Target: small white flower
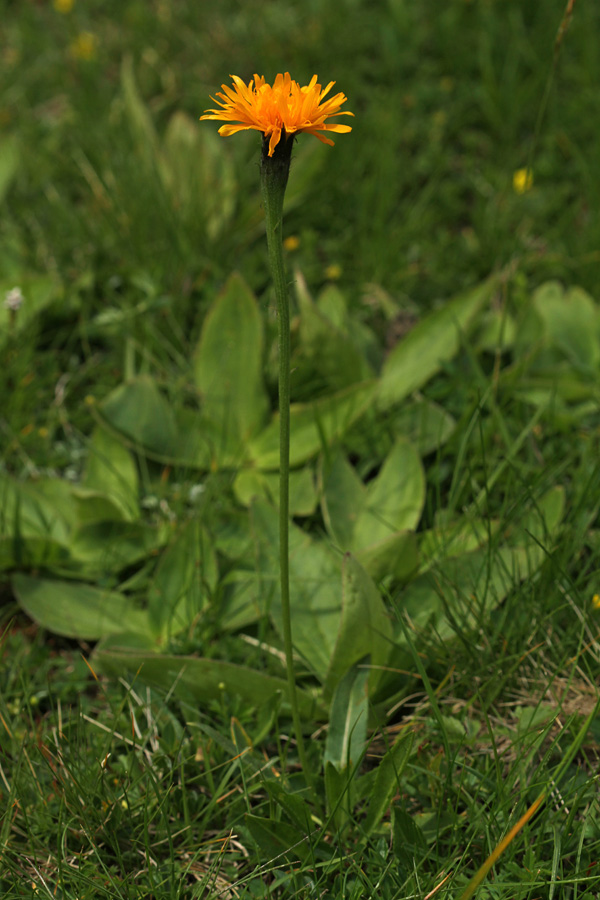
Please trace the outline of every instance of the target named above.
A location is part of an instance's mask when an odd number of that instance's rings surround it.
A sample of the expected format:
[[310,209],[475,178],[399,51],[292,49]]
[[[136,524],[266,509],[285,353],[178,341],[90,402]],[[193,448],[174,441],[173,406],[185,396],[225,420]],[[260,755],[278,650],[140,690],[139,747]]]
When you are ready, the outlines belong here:
[[23,304],[25,298],[24,297],[20,287],[17,286],[6,292],[3,306],[11,312],[17,312]]
[[206,489],[204,484],[198,483],[190,487],[188,495],[188,502],[193,505],[197,503],[202,495]]

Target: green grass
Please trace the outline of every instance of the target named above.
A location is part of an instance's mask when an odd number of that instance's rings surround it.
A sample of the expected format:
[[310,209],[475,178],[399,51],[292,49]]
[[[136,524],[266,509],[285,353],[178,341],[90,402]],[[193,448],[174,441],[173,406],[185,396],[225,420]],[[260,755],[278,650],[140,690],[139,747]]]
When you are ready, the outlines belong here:
[[[554,66],[553,47],[565,4],[483,0],[409,3],[312,0],[302,3],[79,2],[65,15],[48,3],[11,3],[3,17],[0,104],[0,298],[18,284],[26,304],[1,324],[0,423],[0,893],[3,897],[140,898],[458,898],[468,881],[555,774],[597,700],[598,658],[600,312],[598,308],[600,9],[580,0]],[[405,397],[398,379],[387,378],[397,396],[385,406],[372,401],[356,421],[328,442],[326,414],[319,421],[321,446],[298,463],[296,588],[311,611],[296,607],[299,684],[316,702],[304,721],[317,786],[312,796],[299,768],[286,699],[269,687],[254,700],[225,668],[210,688],[210,667],[233,662],[271,679],[285,677],[270,557],[268,505],[245,508],[243,478],[263,476],[259,453],[249,464],[219,398],[222,355],[214,349],[215,380],[203,392],[222,428],[211,431],[212,463],[190,465],[184,445],[202,408],[195,356],[207,319],[232,271],[240,272],[262,311],[264,350],[243,346],[246,324],[231,322],[233,341],[262,357],[267,402],[276,407],[275,334],[258,185],[259,141],[252,133],[224,140],[198,118],[231,71],[249,80],[256,70],[269,78],[286,69],[300,81],[335,79],[355,114],[352,131],[327,149],[305,135],[295,146],[284,231],[300,241],[286,256],[291,273],[300,272],[318,308],[293,296],[294,400],[327,397],[370,373],[377,385],[404,337],[495,271],[500,279],[465,326],[455,348]],[[386,669],[369,691],[369,716],[354,723],[358,757],[327,770],[323,756],[334,754],[335,704],[310,653],[330,598],[339,599],[341,551],[365,551],[357,534],[342,540],[401,434],[419,446],[406,492],[424,475],[417,524],[404,526],[420,544],[419,572],[372,568],[378,602],[385,611]],[[590,900],[598,894],[600,838],[596,782],[600,734],[597,718],[541,810],[510,844],[476,895],[480,900]],[[126,635],[58,617],[53,607],[82,585],[115,594],[144,627]],[[114,652],[121,642],[143,655],[160,634],[160,651],[207,662],[195,681],[171,666],[150,684]],[[378,822],[369,830],[369,803],[398,733],[415,739]],[[414,417],[422,400],[439,405],[451,426],[423,450]],[[142,405],[117,393],[124,383],[154,385]],[[92,59],[76,58],[72,44],[83,31],[95,35]],[[529,165],[535,177],[529,193],[515,193],[512,173]],[[30,585],[57,591],[43,616]],[[179,629],[162,603],[171,588],[178,602]],[[178,429],[169,444],[158,416],[173,414]],[[541,288],[551,278],[588,295]],[[460,528],[463,542],[451,552],[452,528]],[[362,674],[349,662],[356,697]],[[431,341],[446,337],[429,324]]]

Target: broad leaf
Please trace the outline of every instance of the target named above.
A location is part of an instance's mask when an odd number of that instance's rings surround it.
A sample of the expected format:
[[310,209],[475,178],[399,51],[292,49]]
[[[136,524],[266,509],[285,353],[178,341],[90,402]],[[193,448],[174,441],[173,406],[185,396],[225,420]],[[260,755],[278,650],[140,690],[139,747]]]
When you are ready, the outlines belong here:
[[131,598],[119,593],[104,590],[79,582],[56,581],[17,574],[12,577],[13,590],[21,607],[34,621],[55,633],[68,637],[86,640],[95,640],[124,631],[148,633],[148,617],[144,610],[139,609]]
[[[242,469],[236,477],[233,486],[234,493],[238,501],[248,507],[254,497],[263,498],[277,505],[279,500],[279,473],[262,472],[255,469]],[[317,496],[312,469],[304,465],[303,468],[290,472],[289,485],[289,510],[291,516],[308,516],[313,514],[317,505]]]
[[399,439],[390,452],[376,478],[367,485],[367,502],[358,516],[353,534],[353,548],[358,550],[385,539],[395,532],[405,530],[415,530],[420,520],[425,498],[425,478],[420,458],[412,445],[403,439]]
[[353,468],[342,453],[338,453],[327,466],[323,459],[321,467],[321,481],[322,487],[321,506],[324,522],[329,533],[341,550],[348,551],[354,548],[354,532],[357,520],[364,508],[367,501],[367,489]]
[[[371,664],[377,666],[384,665],[389,655],[393,631],[390,619],[375,584],[360,565],[349,553],[345,555],[342,573],[342,610],[335,645],[330,661],[325,681],[326,692],[330,695],[346,672],[361,659],[368,656]],[[374,669],[371,680],[371,688],[378,679],[378,672]]]
[[[93,655],[93,663],[103,671],[119,677],[125,672],[136,674],[141,681],[202,703],[221,699],[225,693],[242,698],[254,709],[266,703],[278,693],[283,697],[285,709],[289,712],[289,691],[287,681],[257,670],[221,660],[187,656],[176,656],[130,650],[125,646],[119,646],[118,640],[112,639],[98,646]],[[297,692],[300,715],[308,720],[322,717],[323,713],[314,699],[301,688]]]
[[194,371],[196,383],[203,400],[203,415],[221,436],[221,445],[217,448],[219,464],[238,462],[240,457],[240,447],[253,437],[265,422],[269,404],[263,380],[263,326],[260,312],[253,294],[239,275],[234,274],[229,279],[222,292],[213,304],[204,321],[201,335],[194,357]]
[[396,532],[386,538],[363,549],[357,550],[355,555],[357,560],[373,580],[378,581],[390,575],[395,581],[407,581],[412,577],[419,567],[419,554],[417,536],[413,531]]
[[104,496],[121,511],[119,517],[131,521],[139,516],[138,497],[139,489],[137,469],[131,454],[117,438],[101,427],[97,427],[93,433],[88,448],[88,458],[86,470],[82,483],[83,488],[100,496]]
[[337,321],[333,321],[326,313],[327,306],[323,303],[318,309],[307,289],[304,280],[298,273],[296,277],[296,294],[298,301],[300,316],[299,331],[299,345],[296,357],[292,362],[296,380],[302,380],[306,372],[311,384],[317,383],[325,386],[333,391],[341,390],[350,385],[372,377],[373,372],[360,349],[346,330],[346,317],[342,298],[342,315],[337,315]]
[[[290,414],[291,445],[290,450],[290,462],[293,467],[299,466],[318,453],[322,448],[330,445],[341,438],[348,429],[364,412],[372,402],[377,382],[369,381],[358,384],[332,395],[321,398],[309,404],[292,404]],[[268,427],[250,443],[249,450],[250,458],[259,469],[279,469],[279,417],[276,413]]]
[[153,379],[148,376],[141,376],[118,387],[105,398],[98,407],[99,414],[109,427],[117,431],[135,447],[150,451],[154,456],[168,458],[178,450],[178,431],[174,414],[170,405],[161,393]]
[[385,362],[378,388],[378,402],[381,410],[399,402],[423,385],[440,370],[441,366],[455,355],[460,345],[461,335],[469,326],[477,313],[492,296],[497,286],[497,277],[492,277],[469,292],[453,299],[418,323],[393,349]]
[[402,436],[412,443],[421,457],[436,451],[445,444],[454,431],[456,423],[452,416],[439,405],[424,398],[420,398],[403,404],[394,412],[389,421],[390,429],[394,433]]
[[218,576],[216,558],[208,535],[196,519],[186,523],[162,556],[150,585],[148,596],[148,611],[152,625],[161,636],[165,640],[191,626],[207,604],[210,591],[214,590]]
[[363,829],[366,836],[370,835],[380,822],[390,805],[395,794],[402,791],[401,782],[401,776],[409,760],[413,744],[413,733],[405,730],[399,736],[392,747],[388,749],[385,755],[377,768],[374,784],[370,793],[367,816],[363,824]]
[[266,858],[272,860],[286,859],[307,861],[312,858],[310,842],[306,837],[306,833],[287,823],[249,814],[245,815],[245,823],[252,837]]
[[352,666],[337,684],[333,695],[324,758],[325,763],[332,763],[339,773],[346,769],[352,770],[360,761],[364,752],[366,739],[368,718],[368,665],[356,665]]
[[[329,666],[339,624],[341,601],[340,580],[341,582],[340,559],[324,542],[316,540],[292,524],[290,530],[290,600],[292,613],[294,646],[319,678],[323,679]],[[278,512],[263,501],[256,500],[251,507],[252,525],[256,549],[255,571],[247,576],[264,608],[268,610],[275,626],[282,633],[282,621],[279,573],[279,533]]]
[[21,160],[21,155],[18,141],[16,135],[5,135],[0,142],[0,204],[3,201],[18,170]]
[[165,523],[153,527],[142,520],[128,522],[116,521],[93,521],[84,523],[74,531],[69,544],[69,549],[73,562],[79,565],[87,576],[105,577],[112,576],[127,567],[143,561],[165,543],[169,535],[169,526]]
[[355,471],[340,453],[327,465],[323,463],[321,472],[322,490],[321,507],[327,529],[342,551],[353,551],[374,578],[380,578],[388,574],[400,579],[408,577],[417,566],[416,539],[411,534],[419,523],[425,497],[425,480],[421,462],[414,446],[400,438],[392,448],[377,476],[364,486]]
[[519,528],[515,527],[512,537],[513,546],[488,546],[462,556],[445,559],[408,585],[401,596],[399,614],[407,613],[415,630],[422,631],[434,629],[438,637],[448,638],[465,629],[474,627],[481,621],[481,617],[499,604],[515,586],[525,579],[532,576],[545,560],[552,547],[554,536],[564,511],[564,491],[560,488],[554,488],[541,498]]
[[596,370],[600,361],[600,311],[591,297],[580,288],[573,288],[565,292],[558,282],[547,282],[538,288],[533,297],[534,307],[545,326],[551,341],[561,350],[576,369],[588,373]]

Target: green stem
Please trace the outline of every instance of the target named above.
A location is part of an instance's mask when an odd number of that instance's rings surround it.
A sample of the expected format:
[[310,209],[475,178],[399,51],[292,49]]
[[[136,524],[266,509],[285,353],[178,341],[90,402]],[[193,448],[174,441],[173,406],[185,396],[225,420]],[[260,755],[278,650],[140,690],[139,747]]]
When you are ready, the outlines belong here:
[[312,783],[311,773],[306,755],[298,706],[294,671],[289,579],[289,462],[290,440],[290,325],[289,302],[283,257],[282,230],[283,204],[290,166],[293,138],[287,138],[283,133],[273,155],[268,157],[268,140],[263,139],[261,167],[261,191],[266,221],[266,229],[269,263],[276,296],[278,312],[279,360],[280,461],[279,527],[280,555],[280,584],[284,647],[292,717],[300,760],[307,782]]

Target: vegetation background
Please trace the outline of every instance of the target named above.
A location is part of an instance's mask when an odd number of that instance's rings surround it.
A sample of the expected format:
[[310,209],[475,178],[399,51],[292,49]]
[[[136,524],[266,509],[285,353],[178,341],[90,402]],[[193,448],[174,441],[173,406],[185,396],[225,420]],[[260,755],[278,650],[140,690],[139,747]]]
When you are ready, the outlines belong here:
[[[18,287],[23,304],[0,308],[0,394],[2,629],[0,685],[0,890],[2,896],[83,898],[320,896],[455,897],[551,776],[595,702],[598,668],[600,301],[600,8],[594,2],[552,0],[539,5],[521,0],[326,0],[190,3],[179,0],[3,0],[0,28],[0,304]],[[493,582],[498,551],[508,574],[494,603],[463,619],[444,608],[404,648],[403,666],[379,693],[358,760],[364,787],[338,810],[320,781],[327,807],[287,805],[271,782],[291,771],[285,792],[304,800],[285,710],[222,691],[218,699],[178,690],[168,673],[151,689],[131,671],[96,676],[91,656],[97,631],[58,626],[66,584],[136,594],[136,615],[147,607],[158,560],[186,522],[210,522],[219,562],[202,615],[168,644],[169,652],[237,662],[280,676],[278,635],[265,616],[233,620],[222,559],[235,541],[223,526],[247,516],[234,465],[196,468],[175,457],[137,453],[133,472],[111,443],[119,483],[131,476],[135,500],[111,497],[131,531],[83,530],[41,547],[40,520],[78,490],[79,514],[102,479],[91,471],[106,400],[134,377],[151,375],[173,407],[184,394],[194,406],[191,364],[216,297],[237,271],[261,304],[266,334],[266,395],[274,406],[273,324],[258,185],[258,139],[251,133],[224,140],[198,118],[232,72],[245,79],[285,71],[304,84],[315,73],[347,94],[354,130],[329,149],[305,136],[296,147],[285,222],[287,259],[294,281],[359,324],[364,362],[377,379],[392,352],[414,328],[495,273],[496,281],[457,345],[406,401],[436,404],[449,428],[443,442],[423,450],[423,496],[416,538],[423,560],[426,534],[470,510],[470,529]],[[597,777],[600,730],[596,720],[542,812],[507,849],[477,897],[590,899],[599,895]],[[402,420],[400,399],[344,438],[343,449],[365,483],[379,472]],[[378,822],[371,829],[367,803],[378,762],[407,727],[416,741]],[[299,325],[298,360],[312,360],[294,396],[300,402],[345,386],[311,354]],[[332,493],[295,522],[313,541],[327,533]],[[306,716],[316,766],[332,749],[322,715]],[[375,579],[389,609],[402,622],[404,587],[380,573]],[[31,584],[42,575],[60,585],[48,611],[35,606]],[[62,486],[42,501],[25,492],[49,481]],[[512,549],[531,558],[527,576],[516,572]],[[292,857],[284,852],[296,834],[312,834]],[[301,682],[313,699],[318,686],[308,665]],[[455,575],[468,595],[466,569]],[[138,548],[127,557],[125,534]]]

